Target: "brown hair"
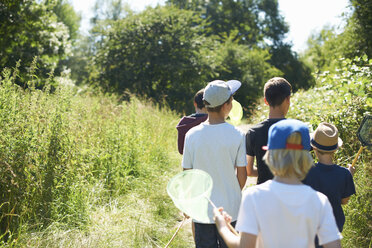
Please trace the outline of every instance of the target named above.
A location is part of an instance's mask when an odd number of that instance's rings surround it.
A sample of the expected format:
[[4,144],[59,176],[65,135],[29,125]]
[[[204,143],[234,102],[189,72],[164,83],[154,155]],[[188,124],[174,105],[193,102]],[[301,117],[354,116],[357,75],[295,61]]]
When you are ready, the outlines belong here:
[[291,85],[286,79],[279,77],[275,77],[269,80],[268,80],[264,87],[264,96],[269,104],[269,105],[273,107],[281,105],[285,99],[291,95],[291,91],[292,89]]
[[194,98],[194,102],[196,103],[198,109],[203,109],[205,106],[203,99],[204,88],[200,90],[195,94]]
[[223,105],[227,103],[230,103],[232,101],[233,97],[234,96],[230,96],[229,99],[222,104],[218,106],[214,107],[208,107],[209,103],[205,100],[204,101],[205,106],[206,104],[206,108],[208,112],[215,112],[217,113],[221,111]]

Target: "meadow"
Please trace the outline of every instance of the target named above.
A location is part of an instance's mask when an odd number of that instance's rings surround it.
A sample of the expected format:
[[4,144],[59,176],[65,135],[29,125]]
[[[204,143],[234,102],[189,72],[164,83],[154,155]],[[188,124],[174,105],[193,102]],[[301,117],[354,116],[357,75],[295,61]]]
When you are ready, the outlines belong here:
[[[6,247],[164,247],[183,218],[166,193],[166,185],[170,178],[181,170],[181,157],[177,151],[175,126],[181,116],[167,107],[160,107],[156,104],[129,94],[125,95],[106,94],[87,88],[80,88],[63,83],[61,77],[59,87],[53,89],[47,80],[42,90],[36,88],[33,80],[27,81],[27,87],[21,87],[14,83],[17,76],[17,69],[4,69],[0,79],[0,172],[2,176],[0,183],[0,246]],[[344,166],[352,161],[360,146],[356,133],[363,116],[371,112],[371,62],[365,59],[361,61],[345,60],[337,73],[324,73],[318,76],[316,86],[306,91],[300,90],[292,96],[289,117],[306,121],[314,130],[320,121],[331,121],[338,127],[344,143],[343,149],[337,153],[337,162]],[[344,209],[346,213],[346,223],[342,242],[344,247],[370,247],[372,237],[371,182],[372,174],[371,151],[366,149],[359,157],[355,179],[357,193]],[[184,226],[170,247],[193,247],[189,226]],[[257,104],[255,113],[247,119],[246,123],[255,123],[266,118],[267,112],[263,104]]]

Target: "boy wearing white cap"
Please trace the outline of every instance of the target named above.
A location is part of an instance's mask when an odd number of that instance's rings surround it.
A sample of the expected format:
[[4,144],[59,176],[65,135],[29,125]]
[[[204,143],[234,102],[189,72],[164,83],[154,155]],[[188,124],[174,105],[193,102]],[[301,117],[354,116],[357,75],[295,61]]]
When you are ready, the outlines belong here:
[[330,203],[325,195],[314,190],[310,187],[301,183],[301,181],[312,166],[312,158],[309,152],[310,148],[310,138],[308,128],[302,121],[288,119],[280,121],[271,126],[269,130],[267,147],[262,147],[267,150],[264,159],[274,176],[273,180],[269,180],[259,185],[247,188],[244,192],[239,212],[236,228],[240,233],[237,237],[227,228],[226,221],[230,220],[229,216],[222,212],[222,208],[214,210],[215,218],[218,230],[228,246],[233,247],[257,248],[272,247],[284,248],[314,247],[314,239],[316,234],[325,248],[334,248],[341,247],[340,240],[342,236],[337,228]]
[[[342,232],[345,218],[341,204],[342,205],[347,203],[351,195],[355,194],[355,188],[352,175],[353,175],[355,168],[349,166],[349,170],[336,164],[334,164],[333,159],[335,153],[342,145],[342,141],[339,137],[337,128],[333,125],[329,123],[324,122],[319,124],[319,125],[312,136],[311,141],[311,145],[318,159],[318,163],[311,169],[303,182],[311,187],[315,190],[321,192],[327,196],[331,204],[339,231]],[[322,247],[318,245],[318,241],[316,241],[316,247]]]
[[[245,137],[244,133],[225,121],[232,108],[233,95],[240,86],[240,81],[232,80],[225,82],[220,80],[216,80],[209,83],[205,88],[203,98],[208,114],[208,119],[204,122],[195,127],[191,128],[186,134],[182,164],[184,170],[191,169],[199,169],[205,171],[212,177],[213,185],[211,196],[211,201],[218,205],[223,206],[231,214],[233,222],[237,218],[241,197],[241,190],[244,186],[246,182],[247,176],[246,172]],[[198,223],[195,219],[195,241],[196,247],[210,248],[221,247],[227,247],[218,233],[213,218],[213,209],[209,205],[208,215],[210,220],[205,223]]]

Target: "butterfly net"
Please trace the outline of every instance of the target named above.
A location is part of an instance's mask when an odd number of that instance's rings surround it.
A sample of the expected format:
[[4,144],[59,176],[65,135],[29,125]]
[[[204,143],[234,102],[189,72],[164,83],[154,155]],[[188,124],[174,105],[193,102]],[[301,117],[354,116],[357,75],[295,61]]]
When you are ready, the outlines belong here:
[[232,104],[232,108],[229,114],[230,123],[235,126],[239,125],[243,116],[243,111],[242,107],[240,103],[234,99],[233,98]]
[[372,144],[372,116],[370,115],[366,115],[368,116],[365,116],[360,127],[358,131],[358,137],[361,142],[363,146],[371,146]]
[[213,183],[212,179],[209,174],[201,170],[195,169],[190,170],[186,170],[178,174],[172,178],[169,182],[167,186],[167,191],[169,195],[178,209],[192,218],[200,222],[206,223],[209,221],[208,214],[208,200],[211,194]]

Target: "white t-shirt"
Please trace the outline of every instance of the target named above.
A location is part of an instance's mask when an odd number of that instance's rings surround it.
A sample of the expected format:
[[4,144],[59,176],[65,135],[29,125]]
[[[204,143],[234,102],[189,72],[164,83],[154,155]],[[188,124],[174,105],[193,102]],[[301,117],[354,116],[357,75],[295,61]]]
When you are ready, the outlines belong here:
[[[243,132],[228,123],[224,123],[211,125],[204,122],[188,131],[185,138],[184,150],[182,164],[183,168],[188,169],[199,169],[205,171],[212,177],[213,183],[212,193],[210,199],[217,206],[221,206],[232,216],[233,222],[237,219],[241,198],[241,191],[234,167],[245,167],[247,163],[245,151],[245,136]],[[206,223],[214,223],[213,216],[213,208],[209,206],[208,211],[209,221]]]
[[238,231],[247,233],[257,235],[256,248],[276,247],[295,248],[314,247],[314,239],[317,234],[321,245],[342,238],[337,227],[330,203],[325,195],[319,192],[315,191],[310,187],[306,185],[290,185],[270,180],[262,184],[249,188],[244,191],[236,228]]

